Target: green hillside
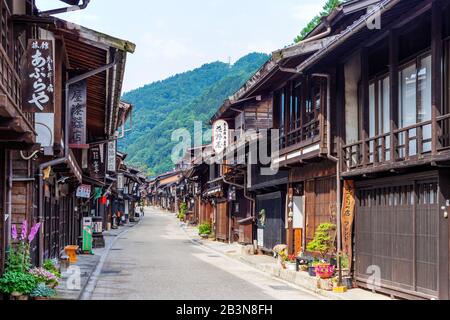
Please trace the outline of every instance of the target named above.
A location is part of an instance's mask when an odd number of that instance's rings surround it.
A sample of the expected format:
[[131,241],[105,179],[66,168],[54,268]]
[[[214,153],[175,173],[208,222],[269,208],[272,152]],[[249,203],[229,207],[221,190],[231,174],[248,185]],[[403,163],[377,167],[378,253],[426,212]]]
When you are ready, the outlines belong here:
[[120,150],[128,153],[127,161],[132,165],[143,169],[150,175],[154,176],[173,169],[174,164],[170,160],[171,152],[175,144],[171,142],[172,132],[177,129],[186,128],[193,132],[194,121],[201,121],[206,125],[209,120],[226,98],[233,94],[262,64],[266,62],[269,56],[261,53],[252,53],[242,58],[231,66],[221,62],[210,63],[192,71],[177,75],[162,81],[156,82],[125,94],[123,99],[136,107],[133,116],[133,130],[127,133],[126,138],[119,143]]

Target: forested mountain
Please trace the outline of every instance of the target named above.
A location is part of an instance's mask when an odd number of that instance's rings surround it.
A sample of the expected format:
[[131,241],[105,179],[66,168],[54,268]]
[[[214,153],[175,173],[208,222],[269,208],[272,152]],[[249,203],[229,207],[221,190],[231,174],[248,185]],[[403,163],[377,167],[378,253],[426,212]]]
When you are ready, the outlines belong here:
[[197,69],[171,77],[163,81],[156,82],[125,94],[122,99],[133,104],[135,108],[133,115],[133,130],[127,133],[126,138],[119,143],[120,150],[128,154],[127,160],[131,165],[144,169],[151,177],[173,169],[174,165],[171,161],[171,151],[176,143],[171,142],[172,131],[183,128],[193,132],[195,121],[201,121],[206,125],[212,116],[224,101],[237,90],[263,64],[267,61],[269,55],[258,53],[252,53],[242,58],[233,65],[220,62],[206,64]]

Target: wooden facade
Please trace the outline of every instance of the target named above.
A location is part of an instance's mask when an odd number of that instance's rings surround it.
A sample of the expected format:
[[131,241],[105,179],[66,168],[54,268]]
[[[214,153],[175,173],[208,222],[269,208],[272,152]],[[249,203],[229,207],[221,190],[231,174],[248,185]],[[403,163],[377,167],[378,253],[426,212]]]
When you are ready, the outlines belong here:
[[[0,269],[4,267],[5,257],[11,245],[10,232],[11,225],[16,224],[20,231],[20,225],[25,220],[32,224],[39,222],[43,225],[39,235],[31,246],[32,263],[39,266],[46,258],[58,258],[66,245],[77,244],[81,233],[81,218],[85,215],[97,215],[101,213],[98,201],[86,201],[76,197],[77,187],[91,177],[91,167],[87,156],[91,147],[105,146],[123,124],[130,113],[123,112],[120,99],[126,53],[134,52],[134,44],[89,30],[81,26],[75,30],[65,21],[49,16],[41,16],[34,1],[17,0],[11,1],[1,0],[0,5],[1,18],[0,25],[1,42],[0,49],[0,203],[1,228]],[[27,69],[30,64],[30,45],[42,45],[41,49],[53,48],[47,61],[51,69],[45,76],[51,98],[44,114],[30,107]],[[69,146],[70,119],[69,98],[65,92],[70,83],[76,83],[84,79],[88,79],[86,98],[86,140],[83,149]],[[115,180],[108,180],[109,174],[116,175],[115,171],[107,172],[105,168],[92,184],[92,190],[100,185],[105,193]]]
[[[277,129],[279,152],[271,151],[272,162],[280,169],[272,176],[262,175],[263,164],[229,163],[226,170],[212,176],[202,193],[209,195],[215,208],[215,226],[221,240],[236,235],[236,220],[231,219],[235,211],[253,218],[253,239],[266,249],[281,242],[288,245],[290,253],[305,253],[307,243],[312,240],[317,227],[322,223],[340,224],[344,181],[355,182],[356,190],[355,226],[353,236],[353,276],[360,286],[369,287],[367,270],[378,266],[381,271],[381,286],[375,290],[401,297],[448,299],[450,290],[449,219],[450,104],[450,2],[441,0],[386,0],[369,10],[365,1],[346,1],[323,21],[311,34],[324,35],[277,51],[246,84],[221,106],[210,122],[225,120],[234,134],[224,156],[242,151],[248,156],[251,133]],[[229,207],[224,209],[232,185],[242,187],[239,191],[253,199],[252,214],[245,214],[246,205],[236,210],[234,201],[228,201]],[[374,18],[375,9],[379,16],[382,28],[369,27],[367,22]],[[342,249],[342,243],[337,241],[337,250]]]

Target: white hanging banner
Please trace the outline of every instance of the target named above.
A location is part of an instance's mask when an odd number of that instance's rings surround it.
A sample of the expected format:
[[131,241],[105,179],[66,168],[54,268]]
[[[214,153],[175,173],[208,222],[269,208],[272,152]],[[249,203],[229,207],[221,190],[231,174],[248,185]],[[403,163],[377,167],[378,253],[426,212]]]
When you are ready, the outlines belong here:
[[116,148],[116,141],[112,141],[108,143],[108,149],[107,170],[110,172],[116,172],[116,153],[117,155]]
[[213,128],[213,147],[215,152],[219,154],[223,152],[228,147],[229,143],[229,126],[227,122],[223,120],[219,120],[214,123]]

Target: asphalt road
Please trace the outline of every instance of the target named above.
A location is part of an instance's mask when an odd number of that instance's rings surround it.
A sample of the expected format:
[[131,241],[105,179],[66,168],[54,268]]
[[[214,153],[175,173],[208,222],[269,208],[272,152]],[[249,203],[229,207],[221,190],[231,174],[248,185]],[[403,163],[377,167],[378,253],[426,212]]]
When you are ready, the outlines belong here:
[[242,263],[221,255],[212,250],[192,243],[173,216],[157,211],[147,210],[146,215],[142,222],[120,238],[114,245],[105,261],[96,286],[91,298],[95,300],[286,300],[306,300],[319,299],[316,295],[300,290],[265,274]]

